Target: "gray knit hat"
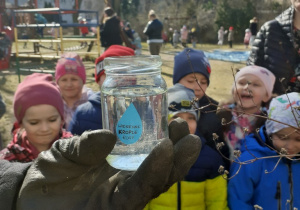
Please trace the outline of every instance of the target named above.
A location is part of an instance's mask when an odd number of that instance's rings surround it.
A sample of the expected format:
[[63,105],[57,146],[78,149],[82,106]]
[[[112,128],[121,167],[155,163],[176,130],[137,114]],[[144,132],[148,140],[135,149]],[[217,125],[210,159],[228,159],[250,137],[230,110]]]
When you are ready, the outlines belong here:
[[168,108],[169,112],[168,113],[168,119],[172,118],[175,115],[179,113],[185,112],[193,114],[197,121],[199,118],[198,113],[201,113],[195,110],[198,108],[198,103],[192,103],[192,102],[195,97],[194,91],[190,89],[187,88],[181,84],[177,83],[172,87],[168,89]]

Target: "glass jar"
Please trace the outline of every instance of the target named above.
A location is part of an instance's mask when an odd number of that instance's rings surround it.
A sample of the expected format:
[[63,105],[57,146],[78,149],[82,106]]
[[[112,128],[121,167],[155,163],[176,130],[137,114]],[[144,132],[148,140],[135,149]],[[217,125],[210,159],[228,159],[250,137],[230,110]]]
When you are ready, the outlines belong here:
[[104,66],[106,78],[101,88],[101,97],[102,113],[103,129],[111,130],[118,138],[115,147],[107,158],[108,163],[114,167],[123,170],[136,170],[151,151],[163,138],[168,138],[167,103],[167,86],[165,81],[161,75],[161,61],[160,56],[156,55],[147,56],[141,55],[142,56],[109,57],[104,59]]

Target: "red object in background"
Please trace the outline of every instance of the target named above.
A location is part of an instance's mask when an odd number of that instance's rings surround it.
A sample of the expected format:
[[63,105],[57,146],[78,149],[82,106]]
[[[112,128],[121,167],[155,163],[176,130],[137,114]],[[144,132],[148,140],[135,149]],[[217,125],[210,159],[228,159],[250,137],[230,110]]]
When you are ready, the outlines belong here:
[[14,40],[14,36],[13,29],[9,27],[4,27],[4,29],[2,31],[6,33],[6,34],[9,38],[12,43]]
[[9,32],[13,31],[11,29],[7,27],[6,29],[5,27],[5,31],[0,32],[1,33],[0,44],[0,70],[8,69],[10,65],[10,60],[11,50],[12,42],[10,38],[7,34],[12,34]]
[[[88,27],[79,27],[81,31],[81,32],[83,35],[87,35],[89,32]],[[86,21],[81,21],[78,23],[82,24],[86,24]]]
[[8,69],[10,65],[10,61],[11,47],[10,47],[8,51],[7,57],[6,55],[4,58],[0,59],[0,71],[3,70]]

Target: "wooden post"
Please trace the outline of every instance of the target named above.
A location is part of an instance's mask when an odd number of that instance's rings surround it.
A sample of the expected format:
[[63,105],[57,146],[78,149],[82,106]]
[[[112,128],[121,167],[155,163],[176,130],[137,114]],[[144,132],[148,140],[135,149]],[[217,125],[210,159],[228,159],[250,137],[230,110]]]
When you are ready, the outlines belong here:
[[61,50],[61,54],[65,53],[64,52],[63,38],[63,30],[61,26],[59,28],[60,38]]
[[100,45],[101,47],[100,38],[100,28],[101,27],[97,26],[97,41],[96,39],[98,53],[98,57],[99,57],[101,53],[101,50]]
[[78,10],[79,10],[78,0],[76,0],[75,3],[75,9]]
[[18,46],[18,36],[17,29],[15,26],[14,31],[15,41],[16,55],[15,54],[16,58],[16,64],[18,77],[18,81],[19,83],[21,82],[20,73],[19,57]]

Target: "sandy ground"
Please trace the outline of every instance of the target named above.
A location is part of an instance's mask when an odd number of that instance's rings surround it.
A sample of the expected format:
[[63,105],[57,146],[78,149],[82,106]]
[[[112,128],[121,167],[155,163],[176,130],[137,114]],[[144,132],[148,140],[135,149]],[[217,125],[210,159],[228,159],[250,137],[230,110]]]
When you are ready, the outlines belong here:
[[[10,133],[14,120],[12,103],[13,105],[13,96],[19,82],[19,78],[16,69],[15,62],[12,62],[10,70],[4,70],[0,71],[0,92],[7,106],[6,114],[0,119],[0,132],[5,145],[12,138]],[[210,84],[207,90],[208,95],[218,101],[230,98],[231,87],[233,81],[232,70],[246,65],[242,63],[234,63],[214,60],[210,60],[211,67],[212,71],[210,79]],[[162,48],[161,57],[163,63],[162,68],[162,74],[167,83],[168,87],[172,87],[172,75],[173,71],[174,55],[183,49],[175,49],[169,45]],[[21,60],[20,67],[28,67],[32,68],[32,66],[39,67],[42,69],[47,69],[54,70],[55,66],[55,61],[45,61],[43,64],[39,59],[33,60],[27,58]],[[98,87],[94,81],[92,74],[94,73],[94,63],[91,61],[84,61],[87,69],[87,86],[93,89],[94,91],[98,91]],[[219,47],[216,45],[199,45],[197,49],[208,50]],[[243,46],[235,46],[235,50],[239,50],[243,49]],[[144,50],[142,54],[149,54],[148,50]],[[23,75],[20,78],[21,82],[24,77]],[[227,46],[223,46],[223,50],[227,48]],[[14,45],[12,51],[14,53]]]

